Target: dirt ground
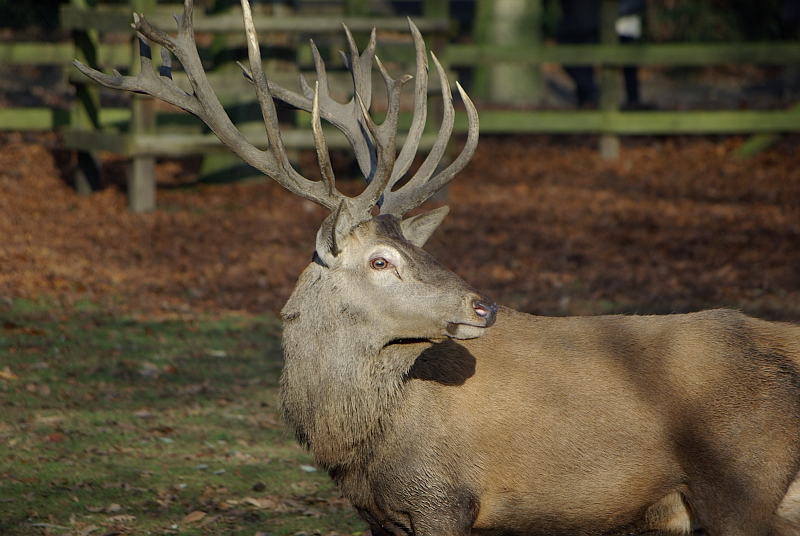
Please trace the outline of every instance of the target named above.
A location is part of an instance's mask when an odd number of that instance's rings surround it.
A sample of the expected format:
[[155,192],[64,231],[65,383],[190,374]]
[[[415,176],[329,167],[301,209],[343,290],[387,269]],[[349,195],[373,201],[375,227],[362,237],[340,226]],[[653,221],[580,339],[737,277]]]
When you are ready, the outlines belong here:
[[[763,318],[800,319],[800,136],[786,136],[768,150],[746,161],[732,154],[744,139],[696,137],[625,138],[618,162],[601,161],[592,137],[483,137],[473,161],[446,191],[451,213],[426,247],[444,264],[502,304],[537,314],[668,313],[731,305]],[[164,161],[158,167],[158,210],[148,214],[129,214],[123,192],[113,186],[89,196],[78,196],[69,184],[76,157],[60,147],[58,136],[14,133],[0,136],[0,300],[53,299],[67,306],[90,302],[115,313],[164,316],[236,310],[255,313],[278,312],[313,253],[315,232],[326,212],[268,180],[219,185],[192,184],[191,170],[182,162]],[[125,166],[108,164],[105,171],[118,183]],[[307,154],[301,172],[313,174],[314,157]],[[351,194],[359,191],[360,183],[353,181],[341,187]]]

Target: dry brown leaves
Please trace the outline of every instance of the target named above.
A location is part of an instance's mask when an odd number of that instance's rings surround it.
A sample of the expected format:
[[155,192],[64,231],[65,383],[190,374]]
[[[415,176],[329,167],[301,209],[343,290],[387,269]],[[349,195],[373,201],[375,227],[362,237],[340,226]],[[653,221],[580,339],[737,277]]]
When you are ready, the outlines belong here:
[[[455,212],[445,236],[429,249],[473,283],[514,307],[545,314],[595,312],[606,307],[612,310],[670,312],[736,304],[757,313],[798,318],[800,291],[800,161],[797,137],[785,139],[782,144],[750,161],[737,158],[733,153],[741,139],[684,138],[626,140],[619,162],[602,162],[592,144],[542,138],[483,139],[481,152],[451,190]],[[461,256],[454,258],[448,248],[461,243]]]
[[[732,155],[741,139],[675,138],[626,139],[619,162],[601,161],[590,139],[535,137],[485,137],[473,161],[448,190],[452,212],[427,247],[438,259],[503,304],[537,313],[558,314],[614,310],[667,312],[735,304],[758,314],[800,319],[800,137],[785,137],[776,147],[748,161]],[[326,213],[269,181],[158,190],[159,210],[149,214],[129,214],[123,193],[111,187],[90,196],[78,196],[61,178],[51,150],[10,135],[0,149],[0,299],[52,297],[69,304],[88,299],[119,310],[153,314],[220,311],[278,312],[313,252],[315,231]],[[161,174],[174,172],[174,161],[160,166]]]

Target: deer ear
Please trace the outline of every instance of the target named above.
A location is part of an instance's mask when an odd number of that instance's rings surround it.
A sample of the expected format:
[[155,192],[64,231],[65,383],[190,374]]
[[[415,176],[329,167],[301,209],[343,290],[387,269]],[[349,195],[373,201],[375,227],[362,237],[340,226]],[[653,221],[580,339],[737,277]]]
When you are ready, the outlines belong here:
[[316,239],[316,253],[325,264],[329,266],[344,248],[353,227],[353,219],[343,199],[336,211],[332,213],[326,218],[318,231]]
[[443,206],[438,208],[402,221],[401,226],[404,237],[411,243],[419,247],[424,245],[449,212],[449,206]]

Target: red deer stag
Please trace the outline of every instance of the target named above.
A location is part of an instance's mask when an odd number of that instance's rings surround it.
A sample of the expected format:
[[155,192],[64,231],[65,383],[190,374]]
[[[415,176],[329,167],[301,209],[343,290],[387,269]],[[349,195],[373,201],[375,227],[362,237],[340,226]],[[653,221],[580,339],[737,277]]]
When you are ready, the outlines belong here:
[[[134,17],[141,40],[141,72],[135,77],[102,74],[77,63],[79,70],[105,86],[149,94],[197,115],[240,157],[293,192],[332,211],[317,233],[315,254],[283,310],[285,365],[281,380],[281,405],[286,422],[378,535],[661,534],[688,534],[697,525],[710,536],[784,536],[800,534],[800,483],[793,485],[800,466],[800,327],[756,320],[727,309],[682,315],[543,318],[498,307],[420,249],[446,215],[446,207],[402,220],[464,168],[474,153],[478,135],[477,111],[459,86],[470,122],[466,146],[449,167],[433,175],[452,130],[454,113],[450,88],[436,57],[445,105],[443,125],[428,158],[403,187],[394,186],[410,167],[426,119],[427,55],[419,31],[410,23],[416,52],[415,117],[406,143],[397,155],[396,134],[400,90],[411,76],[392,79],[375,56],[375,32],[361,55],[348,31],[350,55],[342,54],[354,82],[354,97],[347,105],[330,97],[324,64],[315,48],[317,79],[315,90],[302,80],[302,96],[266,80],[249,4],[242,0],[250,61],[244,73],[253,83],[265,120],[270,149],[257,150],[234,127],[208,84],[194,43],[191,0],[186,1],[176,38],[154,28],[142,17]],[[291,168],[281,142],[273,98],[311,113],[322,181],[307,180]],[[319,118],[336,125],[349,139],[368,184],[360,195],[347,198],[336,189]],[[192,94],[172,83],[167,52],[157,75],[145,37],[160,44],[180,60],[191,82]],[[372,61],[378,65],[388,88],[387,120],[377,126],[369,117]]]

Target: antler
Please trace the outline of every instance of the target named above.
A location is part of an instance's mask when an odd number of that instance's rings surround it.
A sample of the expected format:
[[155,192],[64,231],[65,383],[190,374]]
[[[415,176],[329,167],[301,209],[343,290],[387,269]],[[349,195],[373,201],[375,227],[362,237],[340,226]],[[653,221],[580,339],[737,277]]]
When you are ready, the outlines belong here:
[[[233,124],[214,93],[204,72],[194,40],[192,22],[193,0],[185,0],[183,14],[174,16],[179,27],[176,38],[151,26],[144,16],[134,15],[134,28],[139,34],[141,70],[136,76],[123,76],[115,70],[112,77],[94,70],[75,60],[75,65],[87,76],[107,87],[147,94],[177,106],[199,117],[231,149],[246,162],[275,180],[290,191],[337,213],[346,205],[355,225],[369,218],[373,205],[381,205],[381,212],[399,217],[423,202],[462,170],[474,154],[478,136],[478,117],[474,106],[460,86],[458,88],[467,109],[469,124],[467,143],[459,157],[447,168],[431,179],[433,173],[445,151],[452,130],[454,113],[450,88],[441,65],[434,55],[433,59],[441,79],[445,110],[443,123],[432,150],[419,170],[403,187],[393,192],[392,187],[407,172],[417,151],[426,120],[427,80],[428,67],[424,43],[418,29],[409,19],[417,59],[414,118],[407,140],[400,153],[396,156],[396,138],[401,88],[414,77],[406,75],[394,80],[375,56],[375,30],[365,51],[360,56],[351,32],[345,27],[351,54],[342,54],[345,65],[351,73],[354,86],[354,97],[348,104],[340,104],[331,97],[324,63],[312,40],[317,80],[314,90],[301,76],[302,96],[267,80],[264,74],[258,41],[248,0],[241,0],[248,43],[249,69],[242,66],[246,76],[254,85],[265,123],[268,142],[267,150],[261,151],[246,140]],[[312,126],[322,177],[322,181],[312,181],[298,174],[289,163],[281,138],[273,97],[288,104],[312,113]],[[321,125],[322,117],[344,133],[353,147],[358,163],[368,182],[367,188],[355,198],[346,197],[337,190]],[[374,123],[367,112],[371,103],[371,69],[375,58],[387,87],[389,98],[386,120],[379,126]],[[172,52],[182,64],[192,86],[191,95],[177,87],[171,79],[171,61],[167,51]],[[148,39],[163,46],[160,73],[155,73]]]

